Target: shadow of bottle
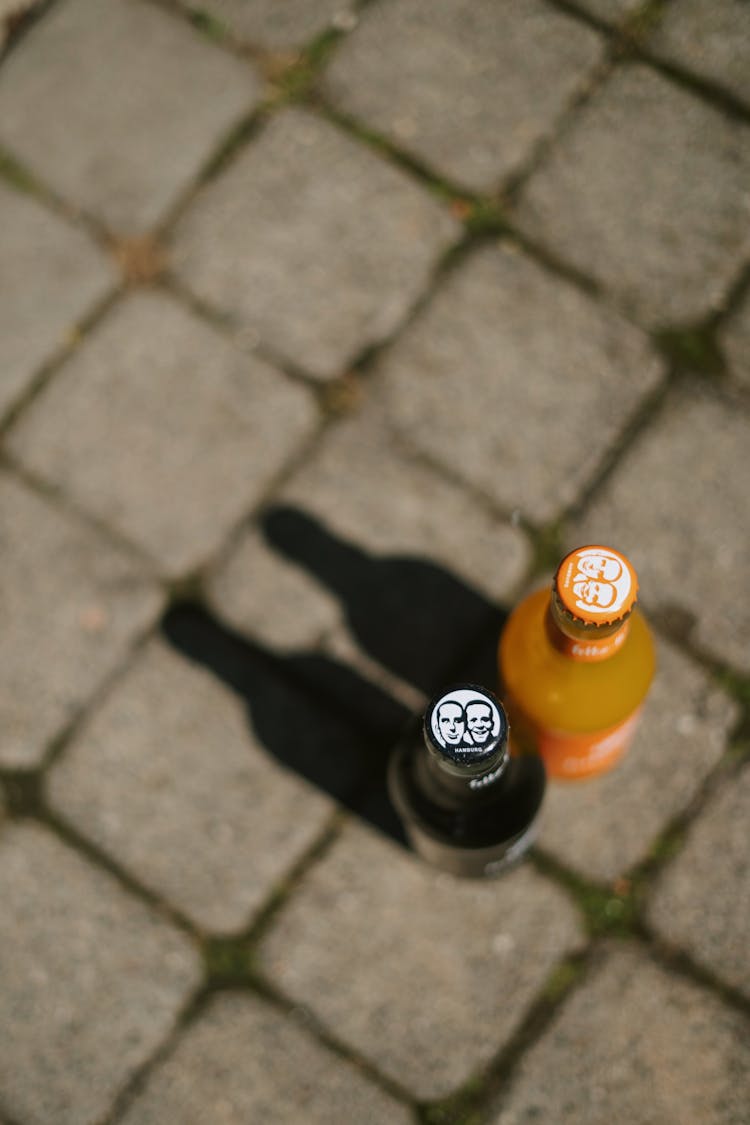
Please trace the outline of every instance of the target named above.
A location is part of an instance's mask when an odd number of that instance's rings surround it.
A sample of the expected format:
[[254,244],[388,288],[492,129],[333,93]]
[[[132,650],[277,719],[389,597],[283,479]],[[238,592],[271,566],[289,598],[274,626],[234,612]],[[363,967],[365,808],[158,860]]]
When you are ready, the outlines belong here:
[[[184,656],[206,668],[244,701],[251,726],[262,745],[275,759],[381,830],[404,844],[403,831],[387,794],[386,773],[389,754],[400,737],[418,737],[418,718],[380,687],[346,664],[317,651],[278,654],[230,629],[197,602],[180,602],[168,610],[161,626],[166,640]],[[266,513],[261,525],[270,547],[303,568],[340,600],[350,629],[363,651],[386,669],[428,696],[453,678],[494,685],[496,677],[495,650],[504,615],[481,594],[435,563],[412,556],[375,556],[338,537],[312,517],[295,508],[277,506]]]

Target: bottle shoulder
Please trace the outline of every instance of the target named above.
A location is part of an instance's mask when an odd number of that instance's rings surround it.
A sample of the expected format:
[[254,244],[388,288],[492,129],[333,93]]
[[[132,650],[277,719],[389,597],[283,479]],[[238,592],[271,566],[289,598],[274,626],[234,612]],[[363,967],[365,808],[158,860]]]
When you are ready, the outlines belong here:
[[513,838],[527,827],[537,814],[544,794],[545,782],[544,768],[538,758],[512,759],[496,782],[475,792],[467,791],[462,800],[436,786],[424,766],[426,758],[421,746],[408,746],[401,749],[392,759],[389,775],[391,792],[402,818],[417,823],[421,829],[444,841],[464,847],[485,847]]
[[592,662],[578,660],[559,651],[551,642],[545,621],[549,603],[549,591],[541,590],[528,596],[510,616],[500,639],[499,662],[502,690],[510,706],[520,707],[528,717],[545,726],[563,730],[593,730],[607,727],[622,720],[638,707],[647,693],[655,668],[655,647],[651,630],[641,612],[636,608],[630,618],[628,633],[621,647],[608,659]]

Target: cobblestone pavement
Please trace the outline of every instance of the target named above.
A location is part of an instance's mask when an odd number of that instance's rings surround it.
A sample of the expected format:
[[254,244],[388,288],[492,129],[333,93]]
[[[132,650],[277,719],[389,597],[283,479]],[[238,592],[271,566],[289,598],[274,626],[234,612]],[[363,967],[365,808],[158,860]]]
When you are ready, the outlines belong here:
[[[8,23],[0,76],[0,1115],[1,1125],[106,1125],[348,1122],[426,1125],[745,1125],[750,1119],[750,599],[750,5],[735,0],[225,0],[56,0]],[[531,858],[497,882],[465,882],[427,867],[404,846],[381,784],[388,754],[431,692],[471,670],[494,686],[493,649],[507,610],[578,542],[610,541],[632,556],[659,644],[659,671],[635,745],[617,771],[581,786],[550,785]],[[29,4],[3,4],[3,21]]]

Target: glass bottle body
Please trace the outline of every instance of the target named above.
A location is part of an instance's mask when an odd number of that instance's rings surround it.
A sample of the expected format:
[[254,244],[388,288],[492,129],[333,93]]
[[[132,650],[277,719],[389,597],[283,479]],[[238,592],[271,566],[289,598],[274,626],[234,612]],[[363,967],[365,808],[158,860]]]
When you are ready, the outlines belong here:
[[415,739],[398,750],[392,759],[389,774],[390,793],[414,850],[429,862],[457,875],[478,878],[495,876],[516,863],[533,842],[535,819],[541,805],[545,786],[544,766],[536,756],[505,761],[495,769],[471,778],[447,775],[420,740]]
[[512,743],[515,752],[536,751],[543,757],[549,776],[571,780],[593,776],[611,768],[629,746],[655,669],[655,650],[650,629],[637,607],[606,646],[607,655],[592,658],[585,641],[573,643],[555,623],[549,590],[541,590],[528,596],[510,616],[499,642],[499,670],[512,727]]

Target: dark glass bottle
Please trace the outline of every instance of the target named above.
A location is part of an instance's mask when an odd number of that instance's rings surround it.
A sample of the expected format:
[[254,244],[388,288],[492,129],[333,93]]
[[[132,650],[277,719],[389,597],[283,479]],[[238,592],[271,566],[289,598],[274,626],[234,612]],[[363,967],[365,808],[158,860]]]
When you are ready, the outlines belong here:
[[532,755],[511,758],[508,749],[508,721],[500,701],[487,689],[469,684],[458,684],[441,692],[430,703],[424,715],[423,739],[407,743],[395,752],[389,768],[389,791],[414,850],[428,861],[455,874],[470,877],[492,877],[515,863],[533,842],[536,817],[542,802],[545,786],[545,770],[539,757]]

